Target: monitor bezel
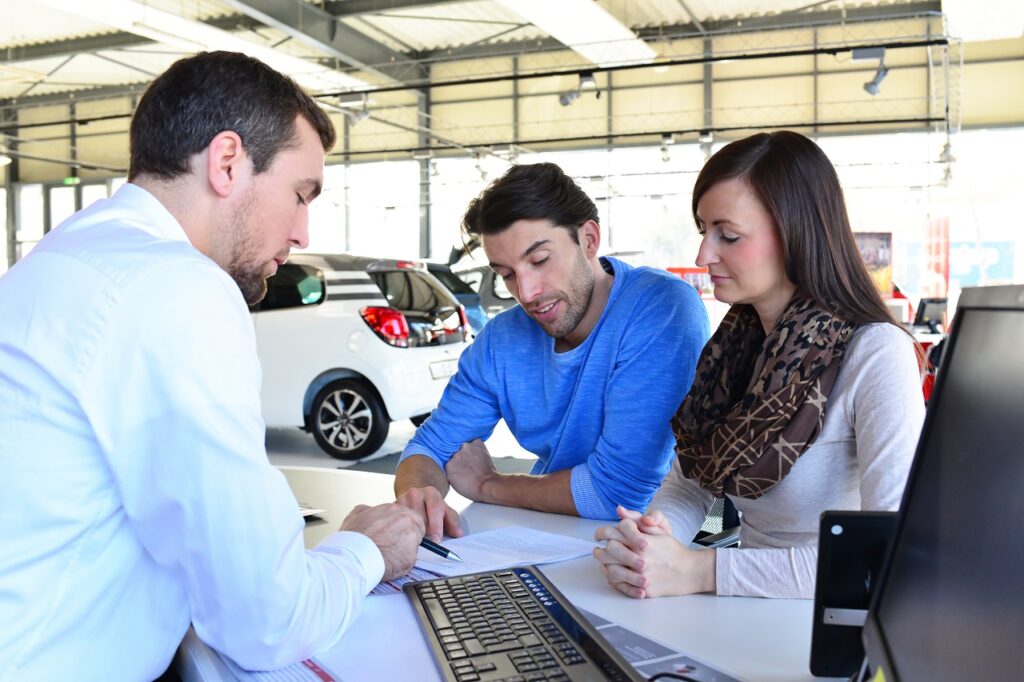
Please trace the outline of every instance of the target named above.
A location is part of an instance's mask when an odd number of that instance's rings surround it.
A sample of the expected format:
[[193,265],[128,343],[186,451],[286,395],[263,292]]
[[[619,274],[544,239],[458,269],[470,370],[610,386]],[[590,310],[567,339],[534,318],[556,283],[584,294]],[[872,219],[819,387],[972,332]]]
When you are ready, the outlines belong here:
[[872,594],[867,617],[862,632],[865,654],[872,670],[883,669],[885,682],[899,682],[899,675],[892,665],[892,654],[877,615],[879,606],[887,590],[892,559],[903,535],[906,518],[904,511],[910,502],[921,465],[921,457],[925,434],[929,432],[943,398],[945,378],[945,372],[941,369],[949,366],[948,358],[955,352],[959,335],[960,319],[966,310],[1013,310],[1024,311],[1024,285],[1002,285],[998,286],[964,288],[959,298],[953,323],[943,351],[943,358],[926,412],[925,418],[900,505],[894,533],[885,554],[879,579]]

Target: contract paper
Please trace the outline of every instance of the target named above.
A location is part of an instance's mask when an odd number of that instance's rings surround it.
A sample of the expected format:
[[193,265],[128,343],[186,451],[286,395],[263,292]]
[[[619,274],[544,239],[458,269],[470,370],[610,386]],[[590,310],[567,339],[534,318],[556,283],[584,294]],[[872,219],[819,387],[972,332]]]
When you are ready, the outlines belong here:
[[519,526],[509,527],[477,533],[454,539],[445,539],[441,544],[461,557],[463,562],[446,559],[422,548],[418,550],[416,568],[445,576],[464,575],[472,573],[497,570],[520,565],[553,563],[573,559],[591,554],[596,542]]

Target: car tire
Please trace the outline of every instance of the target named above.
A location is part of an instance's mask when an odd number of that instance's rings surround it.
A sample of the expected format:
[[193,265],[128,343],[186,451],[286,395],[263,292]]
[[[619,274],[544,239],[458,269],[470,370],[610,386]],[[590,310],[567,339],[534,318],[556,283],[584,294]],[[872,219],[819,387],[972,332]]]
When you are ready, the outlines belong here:
[[387,437],[390,424],[380,398],[369,386],[359,381],[346,379],[333,382],[324,387],[315,397],[311,407],[310,428],[318,445],[332,457],[344,460],[357,460],[379,449]]
[[411,423],[418,428],[420,426],[430,417],[431,413],[427,413],[410,417]]

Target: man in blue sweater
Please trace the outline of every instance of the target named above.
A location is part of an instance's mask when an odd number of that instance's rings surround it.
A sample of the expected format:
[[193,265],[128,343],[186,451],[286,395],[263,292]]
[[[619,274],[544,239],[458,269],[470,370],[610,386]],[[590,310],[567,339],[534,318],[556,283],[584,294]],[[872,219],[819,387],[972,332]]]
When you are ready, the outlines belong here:
[[[462,225],[470,237],[479,238],[490,265],[521,305],[495,317],[464,353],[438,407],[405,448],[396,475],[395,491],[399,503],[421,513],[427,522],[427,534],[437,542],[443,533],[460,536],[458,515],[442,501],[450,486],[472,500],[600,519],[616,519],[615,508],[644,509],[668,471],[674,443],[669,422],[692,383],[695,365],[709,334],[706,311],[693,287],[667,272],[597,257],[601,236],[596,205],[556,164],[543,163],[515,166],[471,202]],[[530,475],[497,474],[483,442],[502,418],[520,444],[539,458]]]

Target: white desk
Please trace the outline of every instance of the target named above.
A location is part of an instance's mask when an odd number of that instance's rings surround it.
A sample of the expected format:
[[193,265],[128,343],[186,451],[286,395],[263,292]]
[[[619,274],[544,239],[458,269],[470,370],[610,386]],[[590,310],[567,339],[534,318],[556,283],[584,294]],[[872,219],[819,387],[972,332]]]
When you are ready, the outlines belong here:
[[[544,567],[543,571],[574,604],[707,662],[740,679],[769,682],[820,680],[810,674],[808,667],[813,602],[806,600],[777,600],[700,595],[635,601],[608,588],[593,559],[588,557]],[[330,510],[322,515],[326,521],[308,524],[304,535],[308,547],[335,529],[354,504],[372,504],[393,500],[393,476],[379,474],[303,467],[281,467],[300,503]],[[565,516],[469,502],[453,492],[447,501],[461,513],[464,531],[473,532],[513,525],[531,526],[562,534],[591,539],[600,522]],[[195,640],[180,650],[177,662],[184,681],[234,679],[210,651]],[[420,679],[412,670],[408,679]]]

